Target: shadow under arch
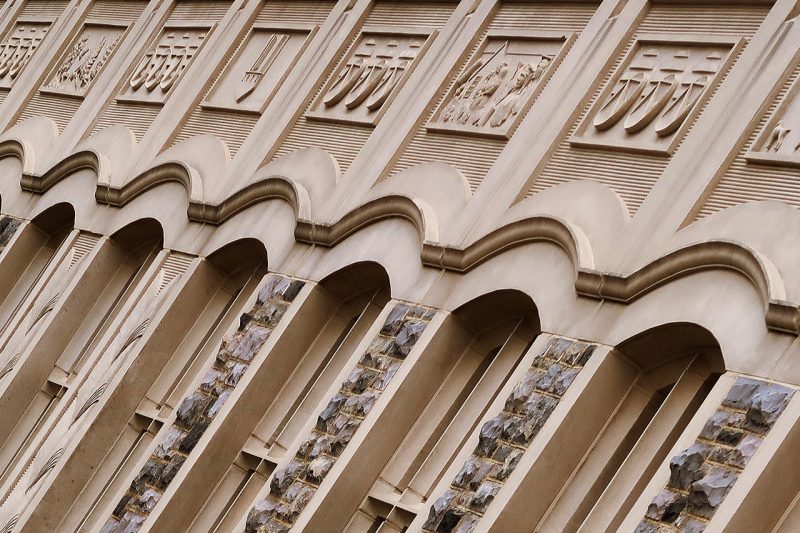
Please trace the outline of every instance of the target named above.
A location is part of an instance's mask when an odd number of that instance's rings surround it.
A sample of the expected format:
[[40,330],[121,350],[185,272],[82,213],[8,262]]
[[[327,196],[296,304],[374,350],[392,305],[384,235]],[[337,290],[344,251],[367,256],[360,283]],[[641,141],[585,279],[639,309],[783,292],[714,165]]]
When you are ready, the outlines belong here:
[[207,256],[207,261],[223,272],[232,275],[244,270],[249,270],[255,267],[257,271],[263,275],[266,271],[268,262],[268,256],[266,247],[262,242],[254,238],[243,238],[225,244],[214,251]]
[[621,383],[616,394],[597,400],[605,404],[598,411],[613,406],[609,417],[583,463],[577,468],[550,512],[536,526],[545,530],[556,528],[581,532],[616,531],[695,414],[725,368],[723,356],[718,342],[710,331],[694,323],[675,322],[659,325],[634,335],[619,343],[607,357],[615,358],[613,378]]
[[[381,472],[357,510],[351,516],[346,531],[376,530],[385,522],[398,531],[410,526],[416,515],[406,510],[428,500],[445,474],[540,332],[539,310],[530,296],[518,290],[502,289],[483,294],[461,305],[446,317],[436,334],[439,341],[422,355],[439,374],[429,392],[418,392],[426,400],[407,406],[417,415],[415,423],[398,444],[396,451]],[[397,505],[379,495],[387,492],[396,495]]]

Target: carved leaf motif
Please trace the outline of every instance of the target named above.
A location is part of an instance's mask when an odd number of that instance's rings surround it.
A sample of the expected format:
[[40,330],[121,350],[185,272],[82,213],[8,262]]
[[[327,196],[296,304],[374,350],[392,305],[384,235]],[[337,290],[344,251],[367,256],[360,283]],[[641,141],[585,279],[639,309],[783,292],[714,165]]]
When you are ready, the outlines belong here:
[[[79,420],[89,409],[93,405],[99,401],[106,390],[109,383],[104,383],[92,392],[80,406],[77,410],[73,418],[72,424]],[[80,397],[76,400],[80,402]]]
[[0,371],[0,381],[8,374],[12,371],[19,360],[20,354],[18,353],[8,361],[3,367]]
[[53,310],[55,306],[61,295],[61,293],[57,293],[46,302],[35,316],[33,320],[29,326],[26,331],[26,335],[30,333],[37,324],[49,313]]
[[0,531],[0,533],[12,533],[17,524],[20,517],[20,513],[17,513],[6,523]]
[[60,448],[48,458],[39,468],[39,461],[35,460],[32,466],[32,468],[35,473],[32,477],[25,492],[28,492],[32,488],[53,469],[54,469],[63,455],[64,449]]

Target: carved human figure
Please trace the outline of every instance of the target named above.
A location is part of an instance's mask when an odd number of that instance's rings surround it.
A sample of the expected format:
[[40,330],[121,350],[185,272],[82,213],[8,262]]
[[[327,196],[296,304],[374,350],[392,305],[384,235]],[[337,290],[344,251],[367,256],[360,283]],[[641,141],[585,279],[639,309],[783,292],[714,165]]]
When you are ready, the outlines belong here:
[[787,128],[782,120],[780,120],[772,131],[765,146],[765,150],[768,151],[778,152],[782,146],[786,136],[790,133],[791,129]]
[[517,115],[524,107],[532,90],[543,75],[550,63],[551,59],[543,56],[535,68],[528,63],[519,64],[510,89],[498,102],[492,111],[491,116],[487,113],[482,125],[487,121],[491,127],[498,127],[503,125],[511,118]]
[[475,91],[474,95],[469,105],[464,112],[457,117],[457,122],[463,124],[468,124],[479,125],[484,111],[502,85],[506,77],[509,67],[507,61],[501,61],[491,73],[484,78]]
[[96,365],[79,387],[70,404],[43,441],[30,464],[0,507],[0,531],[11,532],[21,515],[43,487],[45,479],[58,464],[66,450],[76,441],[80,439],[93,420],[92,414],[96,405],[101,401],[111,380],[116,376],[143,335],[160,305],[174,286],[177,278],[161,287],[165,273],[161,271],[159,279],[154,280],[100,357]]

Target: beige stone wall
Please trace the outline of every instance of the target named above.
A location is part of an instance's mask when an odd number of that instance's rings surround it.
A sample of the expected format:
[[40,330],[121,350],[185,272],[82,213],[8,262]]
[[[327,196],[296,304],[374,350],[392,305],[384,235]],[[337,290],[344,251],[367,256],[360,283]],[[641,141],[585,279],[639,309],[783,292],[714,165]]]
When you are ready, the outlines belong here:
[[0,8],[0,532],[80,531],[459,532],[794,532],[800,530],[800,394],[800,254],[800,33],[798,0],[7,0]]

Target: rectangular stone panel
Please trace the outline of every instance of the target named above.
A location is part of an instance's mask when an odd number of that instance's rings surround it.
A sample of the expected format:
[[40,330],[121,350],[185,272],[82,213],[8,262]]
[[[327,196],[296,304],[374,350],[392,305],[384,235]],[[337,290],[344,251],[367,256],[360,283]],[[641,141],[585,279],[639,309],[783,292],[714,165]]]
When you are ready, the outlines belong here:
[[667,485],[651,502],[644,518],[636,528],[636,533],[666,533],[670,532],[699,533],[703,531],[794,395],[794,389],[781,385],[747,377],[738,377],[717,410],[706,422],[696,441],[688,448],[672,458],[669,465],[670,475]]
[[450,489],[432,503],[426,523],[422,526],[424,531],[440,533],[468,533],[476,529],[482,516],[515,468],[581,370],[594,352],[596,345],[554,336],[534,361],[522,379],[515,387],[506,400],[503,411],[483,424],[480,430],[478,444],[450,485]]
[[701,38],[697,36],[655,36],[642,35],[617,70],[613,79],[588,114],[571,141],[573,145],[606,147],[653,153],[671,153],[685,126],[715,85],[720,73],[726,69],[739,39]]
[[25,68],[44,39],[50,28],[50,22],[34,21],[18,21],[0,43],[0,88],[10,88],[14,81]]
[[338,122],[375,125],[397,92],[411,72],[431,40],[428,33],[411,30],[399,32],[371,31],[367,27],[358,38],[343,61],[325,86],[310,111],[305,114],[308,118],[331,120]]
[[93,82],[111,58],[126,29],[126,25],[102,24],[85,24],[81,31],[67,48],[58,65],[41,90],[47,92],[82,96],[86,94]]
[[428,124],[428,130],[435,131],[489,135],[507,138],[519,121],[560,60],[567,41],[571,38],[570,34],[538,32],[506,32],[491,32],[474,55],[470,63],[453,86]]

